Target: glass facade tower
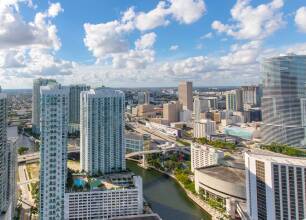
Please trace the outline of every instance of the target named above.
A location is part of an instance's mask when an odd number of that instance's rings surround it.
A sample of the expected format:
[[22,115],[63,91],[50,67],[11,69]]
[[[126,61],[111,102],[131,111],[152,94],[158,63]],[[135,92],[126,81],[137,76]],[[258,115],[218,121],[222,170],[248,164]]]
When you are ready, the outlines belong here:
[[261,69],[263,80],[262,114],[263,121],[262,132],[262,139],[264,144],[268,144],[273,142],[292,146],[305,147],[306,115],[306,56],[298,55],[287,55],[266,59],[262,62]]

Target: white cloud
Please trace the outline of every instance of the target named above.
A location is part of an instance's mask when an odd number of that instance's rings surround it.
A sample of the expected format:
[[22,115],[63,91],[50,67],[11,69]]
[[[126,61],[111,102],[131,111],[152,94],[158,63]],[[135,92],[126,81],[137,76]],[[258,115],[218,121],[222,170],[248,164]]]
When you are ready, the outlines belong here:
[[93,25],[88,23],[84,24],[85,34],[84,43],[97,59],[102,59],[114,53],[119,53],[128,51],[128,41],[124,38],[124,34],[132,30],[133,30],[133,26],[131,22],[123,23],[119,21],[115,20],[110,22]]
[[166,2],[162,1],[160,2],[159,2],[156,8],[146,13],[144,12],[139,12],[135,20],[135,24],[137,28],[138,29],[142,31],[150,30],[160,26],[165,26],[169,24],[171,22],[165,18],[168,14],[169,13],[167,8],[166,7]]
[[60,41],[56,34],[57,32],[56,26],[52,24],[47,13],[38,12],[35,16],[34,22],[25,22],[19,12],[19,7],[18,5],[20,1],[16,0],[6,0],[0,2],[0,49],[4,49],[22,47],[29,47],[33,46],[38,47],[50,48],[58,50],[60,47]]
[[175,51],[179,49],[179,46],[177,45],[171,45],[169,49],[171,51]]
[[152,48],[152,47],[154,44],[156,40],[156,34],[153,32],[146,34],[142,36],[141,37],[141,38],[136,40],[135,45],[136,49],[148,49]]
[[156,34],[152,32],[141,36],[141,38],[136,40],[135,43],[135,49],[130,50],[127,52],[123,53],[113,54],[112,57],[113,67],[118,68],[138,69],[142,69],[146,68],[147,65],[154,62],[155,58],[155,52],[153,49],[154,44],[156,40]]
[[209,39],[213,37],[213,34],[210,32],[200,37],[200,39]]
[[298,27],[300,31],[305,32],[306,32],[306,7],[302,7],[298,9],[295,16],[295,22]]
[[62,10],[61,5],[58,1],[57,3],[52,3],[49,8],[48,11],[48,16],[52,17],[56,17],[60,12],[63,12],[63,8]]
[[206,7],[205,4],[203,0],[168,0],[172,3],[169,9],[172,15],[175,19],[181,23],[188,24],[190,24],[196,21],[203,16],[204,12],[206,11]]
[[212,24],[212,28],[221,33],[225,33],[238,39],[243,39],[256,40],[263,39],[269,36],[283,26],[284,24],[282,13],[281,14],[280,9],[284,6],[283,0],[272,0],[272,2],[265,4],[258,5],[257,7],[253,7],[250,3],[250,0],[237,0],[235,6],[231,9],[231,13],[233,22],[230,24],[224,24],[219,21],[214,21]]
[[244,65],[253,64],[257,61],[256,60],[259,55],[262,48],[261,47],[261,42],[259,41],[253,41],[240,45],[236,44],[231,46],[231,50],[226,56],[222,56],[220,59],[221,63],[224,68],[228,68],[233,65]]

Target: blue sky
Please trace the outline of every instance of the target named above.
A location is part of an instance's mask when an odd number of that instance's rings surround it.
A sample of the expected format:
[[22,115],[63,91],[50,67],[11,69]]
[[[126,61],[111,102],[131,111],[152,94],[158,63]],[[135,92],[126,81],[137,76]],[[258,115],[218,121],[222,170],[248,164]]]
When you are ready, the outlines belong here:
[[259,63],[261,58],[292,52],[299,54],[306,54],[306,0],[168,0],[162,1],[152,0],[148,1],[140,0],[82,0],[75,1],[1,0],[0,5],[0,85],[5,88],[30,88],[34,78],[41,77],[55,78],[64,84],[77,83],[87,83],[94,86],[104,84],[111,86],[136,87],[147,86],[175,86],[181,80],[192,80],[196,86],[208,86],[254,84],[260,82]]

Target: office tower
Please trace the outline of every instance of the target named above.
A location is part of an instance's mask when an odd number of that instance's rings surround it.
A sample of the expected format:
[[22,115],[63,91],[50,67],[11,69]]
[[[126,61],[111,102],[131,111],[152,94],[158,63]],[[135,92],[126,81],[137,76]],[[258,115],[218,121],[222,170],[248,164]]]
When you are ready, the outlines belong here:
[[178,90],[179,102],[183,105],[183,109],[187,109],[192,111],[193,109],[193,95],[192,86],[192,82],[182,81],[179,83]]
[[83,91],[88,91],[90,88],[91,87],[83,84],[78,84],[80,85],[70,85],[69,90],[70,88],[69,95],[69,123],[78,124],[80,123],[80,93]]
[[237,90],[233,90],[225,92],[226,100],[226,110],[229,111],[242,111],[243,109],[243,105],[242,90],[240,89],[235,89]]
[[245,153],[246,181],[247,209],[251,220],[288,219],[305,219],[306,215],[306,162],[305,158],[300,158],[290,157],[263,151],[258,151]]
[[7,98],[6,94],[0,93],[0,213],[5,212],[8,207],[8,203],[6,194],[8,185],[7,168],[8,164],[7,163],[7,157],[6,157],[8,149],[7,138]]
[[194,98],[193,105],[193,109],[195,116],[195,120],[199,120],[201,119],[200,117],[201,113],[210,111],[211,109],[215,109],[217,105],[217,98],[215,97],[205,97],[197,96]]
[[40,107],[41,122],[40,133],[41,133],[40,156],[40,211],[39,215],[41,220],[50,219],[64,219],[64,197],[66,181],[67,151],[67,141],[69,117],[69,88],[63,87],[60,85],[48,85],[40,88],[41,92],[40,99],[41,97],[41,109]]
[[124,119],[125,99],[123,91],[106,88],[100,88],[98,89],[92,89],[89,91],[83,91],[81,94],[81,105],[80,128],[80,157],[81,169],[91,175],[118,172],[125,170],[125,149],[124,126]]
[[305,146],[306,110],[306,56],[292,55],[287,55],[265,59],[261,65],[261,69],[263,80],[262,114],[263,125],[262,126],[262,139],[263,143],[268,144],[274,142],[282,144],[286,144],[292,146]]
[[198,168],[202,168],[207,166],[216,165],[220,162],[220,160],[224,158],[224,152],[213,148],[208,145],[201,145],[196,143],[192,143],[191,146],[191,171],[194,172],[194,170]]
[[258,106],[260,102],[260,88],[257,86],[243,86],[241,87],[242,93],[243,104],[248,104],[254,107]]
[[45,86],[49,84],[56,84],[56,81],[52,79],[48,79],[38,78],[33,81],[32,100],[32,129],[33,133],[39,134],[40,130],[40,88],[41,86]]
[[148,91],[144,91],[142,92],[138,92],[138,104],[150,104],[150,93]]
[[198,121],[195,121],[194,124],[194,137],[196,138],[200,138],[205,137],[205,138],[216,133],[216,122],[209,119],[202,119]]
[[172,101],[174,102],[167,103],[163,105],[163,117],[168,123],[177,122],[179,121],[180,113],[182,106],[179,102],[175,101]]

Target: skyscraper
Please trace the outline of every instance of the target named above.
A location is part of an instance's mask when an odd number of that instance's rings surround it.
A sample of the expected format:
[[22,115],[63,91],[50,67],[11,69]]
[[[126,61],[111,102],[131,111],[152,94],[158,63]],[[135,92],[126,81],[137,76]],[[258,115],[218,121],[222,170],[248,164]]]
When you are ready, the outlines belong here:
[[177,122],[179,121],[180,113],[182,107],[180,103],[176,101],[172,101],[174,102],[168,102],[170,103],[163,104],[163,117],[168,123]]
[[40,214],[39,212],[40,219],[64,219],[64,197],[66,181],[67,151],[67,140],[69,116],[69,88],[63,87],[60,85],[50,85],[41,87],[41,106],[40,110],[41,120],[41,127],[40,164]]
[[7,139],[7,99],[6,94],[0,93],[0,210],[1,212],[5,212],[7,208],[8,204],[6,193],[8,184],[7,169],[8,164],[7,163],[7,156],[6,158],[8,148]]
[[14,144],[7,140],[7,98],[6,94],[0,92],[0,219],[5,219],[13,217],[13,213],[15,206],[15,195],[16,187],[15,189],[16,159],[16,150]]
[[242,94],[243,104],[249,104],[253,106],[254,107],[259,105],[260,103],[260,88],[257,86],[243,86],[241,87],[242,91]]
[[226,110],[229,111],[242,111],[243,109],[243,102],[242,91],[241,89],[237,89],[235,90],[228,91],[225,93],[226,99]]
[[276,155],[269,152],[260,152],[245,153],[246,181],[247,209],[250,219],[255,220],[286,219],[305,219],[306,215],[306,164],[306,160],[303,158],[297,158],[280,155]]
[[263,143],[268,144],[272,142],[294,146],[305,146],[306,118],[306,56],[292,55],[287,55],[265,59],[261,65],[261,69],[263,80],[262,114],[263,123],[262,130],[262,137]]
[[81,169],[88,173],[90,175],[110,173],[125,170],[125,149],[124,126],[124,113],[125,105],[124,107],[125,100],[124,93],[121,91],[107,88],[101,88],[97,89],[92,89],[89,91],[83,91],[81,94],[81,107],[80,130],[80,157]]
[[80,122],[80,93],[83,91],[88,91],[90,88],[91,87],[83,84],[78,84],[80,85],[72,85],[70,86],[69,97],[69,123],[75,124],[79,124]]
[[33,81],[32,100],[32,131],[37,134],[39,134],[40,130],[40,88],[41,86],[45,86],[49,84],[55,84],[56,82],[56,81],[52,79],[48,79],[38,78]]
[[148,91],[144,91],[142,92],[138,92],[138,104],[150,104],[150,93]]
[[193,97],[192,86],[192,82],[182,81],[179,83],[178,90],[179,102],[183,105],[183,109],[187,109],[192,111],[193,109]]

